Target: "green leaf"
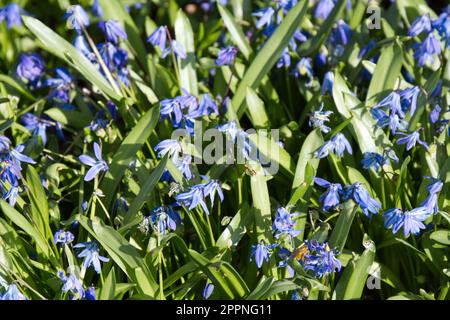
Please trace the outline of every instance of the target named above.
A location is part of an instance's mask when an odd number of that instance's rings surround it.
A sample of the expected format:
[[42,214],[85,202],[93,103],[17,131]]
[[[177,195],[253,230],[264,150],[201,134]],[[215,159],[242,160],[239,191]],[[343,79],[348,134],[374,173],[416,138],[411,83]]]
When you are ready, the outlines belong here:
[[[29,99],[35,101],[36,99],[25,87],[20,84],[14,79],[6,75],[0,74],[0,81],[9,85],[15,89]],[[0,102],[0,104],[3,103],[7,102],[10,100],[9,99],[6,101]]]
[[198,84],[196,72],[195,67],[195,51],[194,38],[192,28],[188,18],[184,13],[181,8],[178,12],[177,17],[175,23],[175,33],[176,39],[179,43],[184,49],[187,55],[186,59],[178,58],[178,62],[180,73],[179,77],[180,83],[180,88],[185,88],[191,95],[198,96]]
[[87,126],[90,122],[92,118],[92,114],[88,114],[76,110],[64,109],[58,107],[54,107],[44,111],[44,113],[51,117],[54,120],[59,122],[64,125],[68,125],[73,127],[77,129],[82,129]]
[[50,229],[48,205],[47,196],[44,189],[42,185],[41,179],[36,171],[32,166],[28,166],[26,176],[26,184],[28,193],[28,197],[31,203],[31,209],[35,222],[43,235],[48,239],[52,240],[52,234]]
[[102,179],[101,188],[105,195],[104,202],[107,209],[111,204],[112,200],[114,199],[115,191],[122,178],[123,175],[130,162],[136,157],[136,153],[140,150],[142,146],[153,131],[159,119],[159,107],[155,106],[145,113],[123,141],[112,160],[110,167],[103,180]]
[[349,201],[344,204],[344,208],[342,212],[340,212],[339,217],[334,228],[329,240],[330,246],[333,248],[337,248],[341,251],[344,249],[347,238],[354,218],[356,214],[356,210],[357,206],[351,201]]
[[375,253],[375,243],[365,234],[363,242],[364,247],[366,248],[363,253],[355,263],[353,271],[348,279],[343,299],[347,300],[352,299],[360,299],[362,295],[364,288],[366,284],[366,280],[369,274],[370,268],[374,261]]
[[250,292],[245,282],[239,274],[229,263],[223,262],[219,262],[215,263],[197,252],[195,250],[189,249],[189,253],[192,259],[216,286],[225,294],[227,298],[232,299],[242,298]]
[[249,208],[248,203],[243,203],[240,209],[233,218],[222,233],[216,242],[216,246],[220,248],[227,248],[236,247],[241,239],[247,232],[247,226],[253,221],[254,215],[254,210]]
[[319,165],[320,159],[314,157],[314,152],[323,145],[324,141],[321,133],[319,128],[316,128],[308,135],[303,143],[300,153],[296,168],[292,186],[292,190],[296,189],[305,181],[307,164],[309,163],[316,172]]
[[30,16],[23,15],[22,18],[24,23],[28,28],[42,43],[45,49],[56,56],[62,59],[72,67],[77,70],[89,81],[103,92],[107,96],[116,101],[118,101],[122,98],[121,94],[117,93],[103,76],[81,52],[75,48],[67,41],[45,25],[40,21]]
[[256,129],[261,128],[265,128],[269,126],[269,120],[264,106],[264,102],[260,99],[254,90],[249,87],[248,86],[246,96],[246,102],[247,108],[251,121],[253,125]]
[[383,48],[380,57],[378,61],[371,81],[368,90],[366,101],[367,102],[378,94],[386,90],[392,90],[400,73],[403,61],[403,51],[397,42],[395,42]]
[[1,210],[4,214],[6,216],[15,224],[26,233],[33,239],[40,250],[48,257],[50,256],[51,252],[50,248],[43,234],[40,233],[38,229],[29,222],[25,217],[3,200],[0,200],[0,206]]
[[139,194],[135,198],[128,210],[124,219],[124,224],[125,224],[136,215],[142,206],[145,202],[150,196],[154,188],[160,179],[166,167],[166,164],[168,160],[168,154],[162,158],[159,163],[149,176],[147,180],[140,190]]
[[249,59],[252,53],[252,49],[247,38],[246,38],[242,29],[236,22],[235,19],[229,11],[223,6],[218,2],[217,4],[222,20],[230,35],[232,40],[238,48],[240,52],[244,55],[245,59]]
[[251,191],[253,203],[253,207],[256,209],[254,214],[258,244],[262,239],[267,244],[272,243],[272,234],[271,230],[272,226],[272,222],[270,202],[269,193],[265,176],[260,173],[258,173],[250,178]]
[[116,286],[116,280],[115,271],[114,267],[112,267],[101,289],[99,293],[99,300],[113,300],[115,296]]
[[450,231],[448,230],[439,230],[434,232],[430,235],[430,239],[431,239],[442,244],[449,245],[450,245]]
[[247,88],[257,89],[265,75],[268,73],[278,60],[280,55],[291,39],[294,33],[300,25],[304,15],[306,13],[308,1],[302,0],[294,6],[284,18],[282,22],[257,55],[247,70],[238,87],[231,103],[231,107],[235,109],[238,119],[242,116],[245,110],[245,99]]
[[249,300],[265,300],[279,293],[291,291],[299,288],[299,285],[290,280],[276,280],[272,277],[265,278],[263,277],[257,287],[249,295],[246,299]]

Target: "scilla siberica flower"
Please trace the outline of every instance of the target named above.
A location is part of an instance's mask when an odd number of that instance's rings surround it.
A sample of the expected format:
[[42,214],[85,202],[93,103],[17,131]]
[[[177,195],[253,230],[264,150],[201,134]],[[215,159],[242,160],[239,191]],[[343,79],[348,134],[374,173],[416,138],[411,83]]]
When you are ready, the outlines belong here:
[[211,203],[211,207],[213,207],[215,195],[217,193],[219,197],[221,202],[223,203],[224,197],[221,184],[218,180],[210,179],[205,176],[201,176],[205,180],[209,180],[208,182],[192,186],[190,191],[183,193],[178,194],[175,198],[177,201],[182,203],[187,206],[189,206],[189,211],[200,205],[209,216],[209,211],[206,205],[205,199],[209,195]]
[[277,243],[272,244],[270,245],[266,245],[263,239],[262,241],[261,239],[260,243],[254,245],[253,244],[251,248],[250,261],[252,261],[253,257],[258,268],[259,269],[261,268],[264,261],[268,262],[270,254],[272,253],[272,249],[274,249],[277,245]]
[[363,158],[361,162],[363,166],[364,169],[369,169],[372,167],[377,171],[385,164],[387,159],[380,154],[372,152],[366,152],[363,154]]
[[439,210],[438,203],[438,195],[442,189],[443,185],[443,182],[439,179],[434,178],[430,177],[425,177],[432,181],[431,183],[427,185],[426,189],[427,189],[429,193],[425,200],[419,206],[426,207],[428,211],[430,214],[432,213],[436,214]]
[[314,182],[318,185],[327,189],[319,198],[319,200],[322,204],[323,209],[326,213],[330,208],[334,208],[341,203],[341,197],[343,193],[343,189],[341,184],[337,183],[331,183],[326,180],[321,178],[315,177]]
[[69,296],[71,300],[79,300],[84,298],[85,296],[85,291],[79,279],[72,274],[67,275],[62,271],[58,271],[57,275],[59,279],[63,282],[63,285],[61,289],[63,293],[65,293],[69,292]]
[[407,151],[411,149],[418,143],[424,147],[428,152],[429,149],[428,144],[420,139],[420,135],[419,133],[421,129],[420,127],[419,129],[413,132],[408,134],[406,133],[399,132],[396,134],[403,137],[397,140],[396,144],[406,144],[406,149]]
[[369,217],[371,213],[376,215],[381,208],[381,204],[376,200],[372,198],[369,193],[364,187],[362,183],[357,182],[349,186],[346,186],[344,192],[344,200],[346,201],[352,199],[362,210],[365,215]]
[[411,47],[414,49],[414,57],[417,61],[419,67],[423,67],[425,65],[430,65],[434,63],[435,59],[441,52],[440,44],[435,34],[431,31],[426,37],[422,43],[415,44]]
[[217,66],[231,65],[234,61],[236,57],[237,53],[237,49],[233,46],[229,46],[225,48],[224,48],[219,51],[218,56],[215,62]]
[[19,78],[33,89],[38,88],[42,85],[41,80],[42,76],[44,75],[45,69],[44,61],[40,55],[36,53],[29,54],[20,54],[19,62],[16,69],[16,73]]
[[0,9],[0,23],[1,23],[6,20],[7,28],[10,29],[15,25],[19,27],[22,26],[21,16],[24,12],[17,4],[13,2],[1,8]]
[[346,138],[342,133],[338,133],[334,136],[333,136],[331,140],[325,142],[323,146],[318,149],[319,150],[315,151],[314,156],[318,158],[324,158],[328,156],[330,152],[331,152],[339,156],[339,157],[343,157],[345,149],[350,154],[352,154],[352,149],[350,144]]
[[448,47],[449,46],[450,36],[450,7],[447,7],[443,13],[437,19],[432,22],[433,27],[437,30],[442,39],[446,42],[446,46]]
[[156,208],[151,211],[148,218],[151,225],[153,229],[161,234],[164,234],[168,231],[176,231],[177,225],[181,225],[181,217],[178,212],[174,210],[172,206],[162,206]]
[[50,93],[48,97],[49,101],[53,100],[64,103],[68,103],[70,99],[70,91],[72,87],[73,83],[73,78],[67,69],[62,67],[59,67],[55,69],[56,76],[52,78],[47,79],[44,83],[44,85],[53,88]]
[[67,10],[65,14],[64,18],[68,20],[66,24],[68,29],[74,29],[79,33],[81,33],[83,28],[87,26],[90,24],[88,16],[84,9],[79,5],[71,5]]
[[28,300],[28,298],[20,292],[16,285],[13,283],[7,287],[7,288],[6,292],[2,295],[0,295],[0,300]]
[[168,29],[167,31],[167,26],[160,26],[153,31],[151,35],[147,38],[147,42],[149,42],[154,46],[159,46],[161,50],[165,50],[166,48],[167,37]]
[[323,95],[328,92],[331,96],[332,95],[332,91],[334,80],[334,73],[331,71],[329,71],[325,73],[323,82],[321,88],[321,94]]
[[74,235],[69,231],[65,231],[61,229],[54,233],[54,243],[56,244],[60,243],[64,245],[73,242],[74,238]]
[[263,8],[251,14],[254,16],[258,18],[258,20],[256,23],[256,27],[259,29],[263,28],[264,26],[268,27],[272,25],[272,19],[275,13],[274,9],[270,6],[266,8]]
[[412,24],[408,31],[408,36],[413,37],[417,36],[423,32],[427,33],[431,31],[432,29],[432,25],[431,20],[429,14],[426,14],[419,16]]
[[154,148],[155,151],[158,152],[158,157],[162,157],[168,153],[170,157],[174,163],[176,163],[183,152],[181,143],[177,140],[171,139],[166,139],[157,144]]
[[324,20],[326,20],[333,9],[335,5],[335,4],[334,0],[319,0],[315,9],[314,13],[314,17],[316,18],[320,18]]
[[123,39],[127,39],[127,35],[123,28],[120,25],[117,20],[110,20],[106,21],[100,21],[98,24],[101,30],[105,33],[107,41],[111,42],[117,45],[119,41],[119,38]]
[[321,132],[325,133],[325,134],[330,132],[331,128],[325,125],[326,124],[324,123],[329,121],[329,116],[334,112],[330,111],[322,111],[324,106],[323,103],[320,106],[319,110],[315,111],[309,115],[309,126],[312,127],[316,128],[320,128]]
[[299,262],[301,263],[306,271],[311,269],[314,273],[314,276],[320,278],[332,273],[336,271],[340,271],[342,266],[340,262],[336,257],[337,253],[337,250],[331,250],[327,242],[321,243],[315,240],[306,240],[305,243],[307,247],[307,251]]
[[423,223],[430,215],[427,208],[423,207],[419,207],[409,211],[403,211],[400,209],[396,208],[386,211],[384,215],[383,214],[385,228],[392,228],[392,231],[395,235],[399,229],[403,227],[403,232],[405,237],[411,234],[415,235],[419,234],[421,229],[425,229],[425,225]]
[[305,76],[309,78],[310,82],[310,84],[314,77],[314,73],[312,65],[312,59],[310,58],[301,58],[296,67],[294,71],[294,76],[296,77]]
[[51,125],[49,121],[42,119],[38,117],[32,113],[26,113],[21,117],[20,121],[24,124],[26,129],[31,132],[34,134],[32,135],[37,135],[41,137],[43,145],[46,145],[47,140],[47,136],[46,131],[47,127]]
[[107,164],[102,158],[101,150],[99,145],[95,142],[94,143],[94,150],[95,156],[97,160],[96,160],[90,156],[86,155],[83,155],[79,156],[79,160],[84,164],[91,167],[86,174],[84,178],[85,181],[89,181],[93,179],[102,171],[106,171],[108,170],[108,166]]
[[295,237],[302,231],[294,229],[295,225],[295,219],[298,217],[299,213],[297,212],[290,213],[285,207],[281,207],[277,209],[276,216],[273,223],[273,231],[275,231],[275,238],[279,238],[283,235],[290,237]]
[[208,282],[205,287],[203,291],[202,295],[205,300],[209,299],[213,292],[215,287],[212,283]]
[[85,242],[83,243],[79,243],[74,246],[75,249],[81,248],[85,248],[76,256],[79,258],[84,258],[83,264],[83,268],[87,269],[88,267],[93,266],[95,271],[99,274],[101,271],[101,266],[100,261],[104,262],[108,262],[110,259],[99,255],[99,245],[95,242]]
[[102,16],[103,18],[103,11],[101,5],[99,4],[99,0],[94,0],[94,1],[91,8],[92,13],[97,16],[101,18]]

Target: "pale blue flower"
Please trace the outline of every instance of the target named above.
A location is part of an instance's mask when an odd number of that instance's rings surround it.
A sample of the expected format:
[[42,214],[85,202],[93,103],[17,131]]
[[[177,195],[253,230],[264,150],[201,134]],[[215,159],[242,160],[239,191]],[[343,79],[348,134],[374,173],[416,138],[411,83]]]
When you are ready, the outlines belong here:
[[106,171],[108,170],[108,166],[107,164],[102,158],[101,150],[99,145],[95,142],[94,143],[94,150],[95,156],[97,160],[87,155],[83,155],[79,156],[79,160],[84,164],[91,167],[86,174],[84,178],[85,181],[89,181],[93,179],[102,171]]
[[110,259],[99,255],[99,245],[95,242],[86,242],[82,243],[79,243],[72,247],[76,249],[81,248],[85,248],[76,256],[79,258],[84,258],[83,264],[83,268],[87,268],[86,269],[92,265],[97,273],[101,273],[101,266],[100,261],[104,262],[108,262]]
[[83,8],[79,5],[71,5],[67,10],[64,17],[68,20],[66,24],[68,29],[74,29],[79,33],[81,33],[83,28],[90,25],[89,18],[87,14]]

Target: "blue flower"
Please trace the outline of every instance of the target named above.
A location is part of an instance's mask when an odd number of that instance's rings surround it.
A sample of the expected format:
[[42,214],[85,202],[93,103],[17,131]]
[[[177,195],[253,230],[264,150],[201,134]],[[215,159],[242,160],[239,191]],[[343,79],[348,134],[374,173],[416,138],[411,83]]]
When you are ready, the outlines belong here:
[[49,101],[53,100],[64,103],[68,103],[70,99],[70,91],[72,87],[73,83],[73,78],[67,69],[62,67],[55,68],[56,75],[54,78],[50,78],[45,81],[43,85],[53,88],[50,93],[48,97]]
[[28,300],[28,298],[20,292],[16,285],[14,284],[10,284],[7,289],[5,293],[1,296],[0,294],[0,300]]
[[105,33],[107,41],[111,42],[117,45],[118,43],[119,38],[126,39],[127,39],[127,35],[123,28],[120,25],[117,20],[109,20],[107,21],[100,21],[98,25],[99,25],[100,29]]
[[213,292],[215,287],[212,283],[208,282],[205,287],[203,291],[202,295],[205,300],[209,299]]
[[21,162],[29,163],[32,164],[36,164],[36,162],[34,160],[27,156],[23,154],[22,153],[25,147],[24,145],[20,145],[10,151],[10,155],[14,162],[19,166],[20,166]]
[[73,242],[74,238],[74,235],[69,231],[65,231],[61,229],[54,233],[54,243],[56,244],[60,243],[64,245]]
[[[175,197],[177,201],[182,203],[187,206],[189,206],[189,210],[192,210],[200,204],[204,211],[209,215],[209,211],[206,205],[205,199],[208,195],[210,197],[211,205],[212,207],[214,203],[215,194],[218,194],[221,202],[223,201],[224,197],[221,184],[218,180],[213,179],[205,183],[196,185],[191,187],[190,191],[179,194]],[[209,178],[202,176],[205,180]]]
[[320,243],[316,240],[306,240],[304,244],[307,249],[305,254],[301,257],[300,262],[306,271],[311,270],[313,271],[315,277],[320,278],[332,273],[336,271],[340,271],[342,266],[340,262],[336,257],[337,253],[337,250],[332,250],[326,242]]
[[204,94],[203,93],[202,99],[199,105],[200,115],[203,115],[208,116],[213,113],[216,115],[219,115],[218,105],[217,104],[211,97],[208,93]]
[[369,217],[370,214],[374,214],[378,213],[378,210],[381,209],[381,204],[376,200],[372,198],[369,193],[364,187],[362,183],[356,182],[350,186],[346,186],[344,200],[351,199],[358,205],[359,205],[365,215]]
[[312,65],[312,59],[310,58],[301,58],[296,67],[294,71],[294,75],[295,77],[306,76],[310,79],[310,81],[313,79],[314,75],[314,71]]
[[430,121],[432,124],[436,123],[439,119],[440,113],[442,109],[439,105],[436,105],[432,110],[430,114]]
[[169,155],[174,163],[175,163],[179,160],[178,159],[183,152],[181,143],[177,140],[171,139],[166,139],[157,144],[154,148],[155,151],[158,152],[158,157],[162,157],[166,154],[170,154]]
[[334,73],[331,71],[329,71],[325,73],[323,82],[321,88],[321,95],[323,95],[327,92],[331,95],[332,95],[332,91],[334,80]]
[[234,61],[238,52],[236,48],[232,46],[227,46],[229,47],[224,48],[219,51],[218,56],[215,62],[217,66],[230,65],[234,62]]
[[176,230],[177,226],[181,224],[181,217],[178,212],[174,210],[172,206],[162,206],[156,208],[151,211],[148,218],[151,225],[153,229],[161,234],[165,234],[166,232],[171,230],[174,231]]
[[316,18],[320,18],[324,20],[326,20],[333,9],[335,5],[335,4],[334,0],[319,0],[315,9],[314,13],[314,17]]
[[[174,39],[171,43],[171,48],[176,56],[182,59],[186,59],[187,57],[187,55],[182,45],[175,40]],[[166,48],[163,53],[162,56],[163,58],[167,56],[168,55],[170,51],[169,48]]]
[[67,10],[64,16],[65,19],[67,19],[67,23],[66,24],[68,29],[75,29],[78,33],[82,33],[83,28],[90,25],[89,18],[87,14],[83,8],[79,5],[71,5]]
[[42,119],[31,113],[25,113],[20,119],[23,124],[24,124],[26,129],[33,133],[33,135],[38,135],[41,137],[43,145],[46,145],[47,139],[46,130],[48,126],[50,126],[49,122],[43,119]]
[[437,19],[432,22],[433,27],[437,30],[439,34],[446,43],[447,47],[449,45],[450,37],[450,11],[448,6],[446,10],[446,11],[441,14],[438,19]]
[[417,107],[417,103],[418,97],[420,93],[420,90],[418,86],[414,86],[400,91],[401,103],[402,107],[402,111],[406,112],[409,111],[411,116],[414,115],[415,111]]
[[274,238],[278,238],[283,235],[287,235],[289,237],[295,237],[300,234],[301,230],[294,230],[295,224],[295,218],[297,218],[299,214],[298,212],[289,213],[287,209],[283,207],[277,208],[277,213],[273,223],[273,229],[276,233]]
[[406,149],[407,151],[414,147],[417,143],[418,143],[424,147],[428,152],[429,149],[428,144],[420,139],[420,136],[419,131],[422,129],[419,129],[409,134],[398,132],[397,135],[403,136],[397,140],[396,144],[406,144]]
[[389,107],[391,116],[395,114],[396,114],[402,118],[404,118],[405,115],[402,109],[401,101],[401,97],[400,96],[397,92],[393,91],[387,96],[377,104],[373,107],[376,108],[384,106],[385,106]]
[[285,48],[282,53],[281,56],[278,61],[276,67],[277,65],[277,68],[289,67],[291,64],[291,60],[289,50],[288,48]]
[[309,125],[310,127],[319,128],[324,133],[329,133],[331,129],[331,128],[325,125],[326,124],[324,123],[329,121],[329,116],[334,112],[330,111],[322,111],[324,106],[323,103],[320,106],[319,110],[315,111],[309,115]]
[[101,150],[99,145],[95,142],[94,143],[94,153],[97,160],[87,155],[83,155],[79,156],[79,160],[84,164],[91,167],[86,174],[84,178],[85,181],[89,181],[91,180],[99,174],[99,172],[108,170],[108,166],[107,164],[102,158]]
[[[329,42],[330,41],[334,47],[341,47],[343,48],[338,50],[343,50],[344,48],[349,42],[351,35],[351,29],[349,25],[344,21],[342,19],[338,20],[330,36]],[[340,54],[337,55],[340,56]]]
[[254,257],[256,264],[259,270],[261,268],[264,261],[268,262],[270,254],[272,253],[272,249],[276,247],[278,245],[275,243],[271,245],[265,245],[265,243],[262,239],[261,242],[252,246],[251,249],[250,260],[251,262],[253,257]]
[[58,271],[57,275],[63,283],[63,285],[61,289],[63,293],[65,293],[70,292],[70,296],[72,300],[81,299],[85,297],[85,291],[79,279],[72,274],[69,274],[67,277],[63,271]]
[[25,13],[24,12],[17,4],[13,2],[1,8],[0,9],[0,23],[1,23],[5,20],[7,24],[7,28],[10,29],[15,25],[19,27],[22,26],[21,15]]
[[147,42],[149,42],[154,46],[159,46],[161,50],[165,50],[166,48],[167,35],[168,31],[166,26],[160,26],[152,32],[152,34],[147,38]]
[[430,215],[426,207],[419,207],[409,211],[403,211],[399,209],[392,209],[386,212],[384,216],[385,220],[385,227],[388,228],[393,227],[393,231],[394,235],[402,226],[405,238],[410,234],[414,234],[415,235],[419,234],[421,229],[425,229],[425,225],[423,223]]
[[271,7],[266,7],[268,8],[263,8],[253,13],[251,15],[259,18],[256,24],[256,28],[260,29],[267,25],[268,28],[272,23],[272,17],[274,16],[275,12],[273,8]]
[[42,58],[39,54],[35,53],[29,54],[21,54],[19,58],[19,62],[16,69],[16,73],[18,77],[32,88],[39,88],[41,85],[41,79],[45,71],[45,67],[44,62]]
[[331,140],[334,146],[334,152],[341,157],[343,157],[344,152],[346,149],[348,153],[352,155],[352,149],[350,144],[346,138],[343,133],[337,133]]
[[85,248],[76,256],[79,258],[84,258],[83,264],[83,268],[86,269],[92,265],[97,273],[101,273],[101,266],[100,261],[104,262],[108,262],[110,260],[107,258],[99,255],[99,245],[95,242],[85,242],[83,243],[79,243],[74,246],[74,248]]
[[430,32],[427,36],[422,43],[413,45],[412,47],[415,51],[414,52],[414,57],[418,62],[418,66],[421,67],[425,65],[430,65],[434,63],[435,56],[440,54],[441,50],[439,41],[433,32]]
[[85,294],[87,300],[95,301],[96,299],[96,295],[95,288],[92,286],[91,286],[86,289]]
[[363,166],[364,169],[369,169],[374,166],[375,171],[377,171],[385,164],[386,160],[383,156],[383,155],[377,153],[371,152],[365,152],[363,155],[363,159],[361,162]]
[[442,189],[443,185],[444,185],[442,181],[439,179],[434,178],[430,177],[426,177],[432,181],[432,182],[426,186],[428,187],[426,187],[429,192],[428,196],[426,198],[419,206],[427,208],[428,212],[436,214],[439,210],[438,203],[438,195]]
[[423,32],[427,33],[431,31],[432,30],[432,26],[430,17],[427,13],[415,19],[408,31],[408,36],[413,37],[417,36]]
[[101,5],[99,4],[99,0],[94,0],[94,1],[91,8],[92,13],[97,16],[101,18],[102,16],[103,18],[103,11]]
[[340,183],[331,183],[326,180],[321,178],[315,177],[314,180],[315,183],[322,187],[327,188],[326,192],[323,193],[319,198],[319,200],[322,204],[323,209],[326,213],[330,208],[334,208],[341,203],[341,196],[343,192],[343,189]]

